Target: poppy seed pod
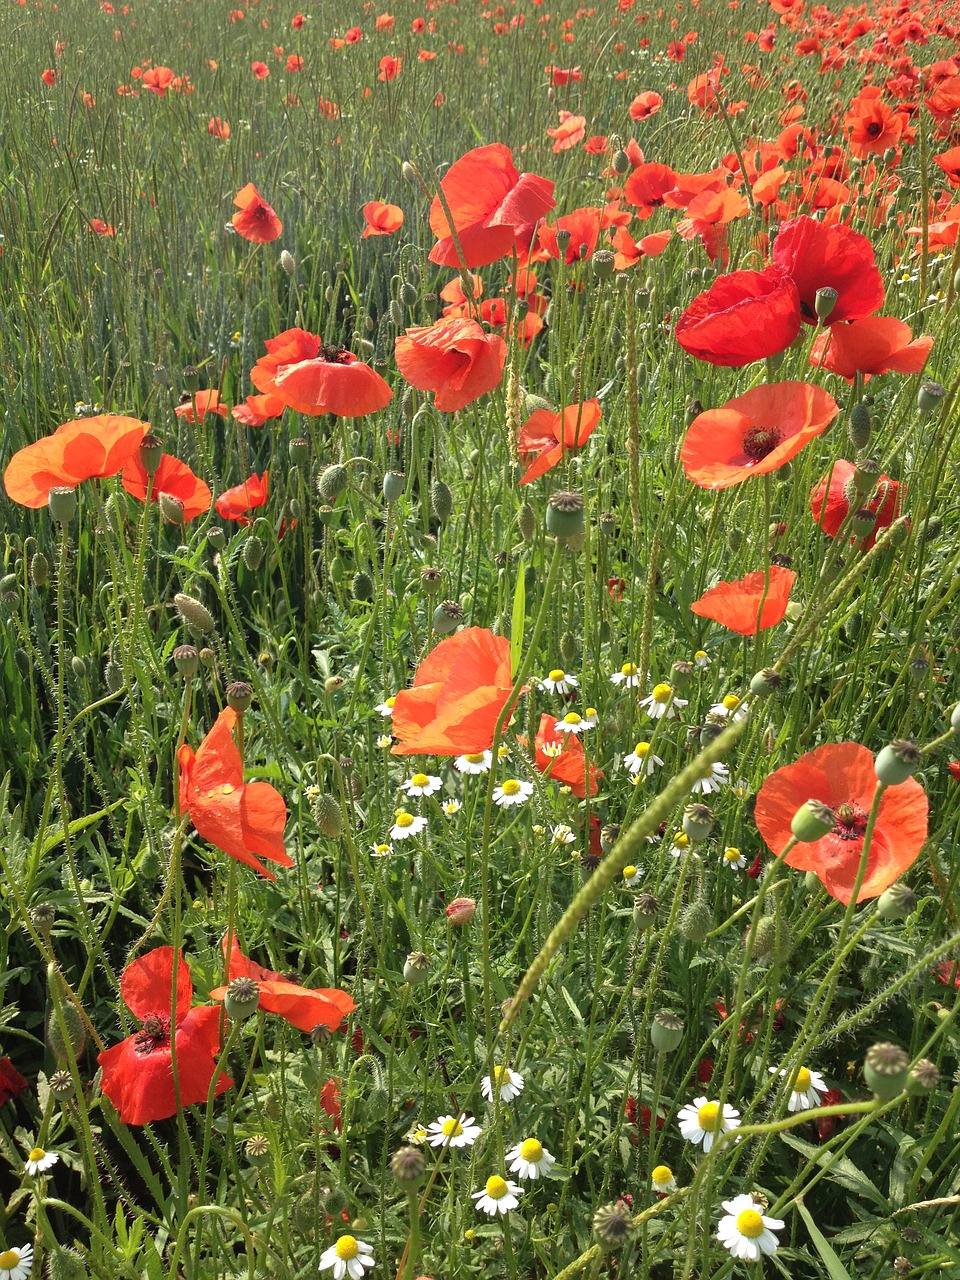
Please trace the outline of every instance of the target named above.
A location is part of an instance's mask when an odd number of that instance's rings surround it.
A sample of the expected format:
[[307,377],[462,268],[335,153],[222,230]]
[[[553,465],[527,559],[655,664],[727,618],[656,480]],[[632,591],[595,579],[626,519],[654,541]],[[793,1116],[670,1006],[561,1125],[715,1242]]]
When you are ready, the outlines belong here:
[[654,1016],[650,1029],[650,1037],[653,1047],[660,1053],[669,1053],[678,1048],[683,1038],[684,1030],[683,1020],[675,1013],[671,1011],[661,1011]]
[[791,832],[800,843],[815,843],[833,831],[839,821],[835,811],[822,801],[811,798],[797,810],[791,822]]
[[822,324],[828,320],[835,308],[839,297],[838,291],[831,287],[825,286],[815,290],[814,309],[818,321]]
[[916,895],[908,886],[898,881],[893,884],[880,895],[877,904],[878,915],[883,919],[893,921],[906,919],[915,910],[917,903]]
[[62,527],[70,523],[76,515],[78,503],[76,491],[73,487],[59,486],[50,487],[48,495],[48,505],[51,516],[55,523]]
[[893,1099],[903,1092],[907,1085],[909,1077],[910,1057],[900,1046],[887,1042],[880,1042],[870,1047],[867,1051],[864,1063],[864,1076],[867,1084],[878,1098],[885,1101]]
[[569,545],[570,540],[582,534],[585,528],[584,503],[581,495],[568,491],[556,491],[548,500],[546,515],[546,530],[548,534]]
[[428,977],[431,966],[431,962],[428,956],[422,952],[412,952],[407,957],[403,967],[403,976],[408,985],[412,987],[422,984]]
[[174,604],[182,619],[195,630],[205,634],[215,630],[215,622],[213,616],[200,601],[183,593],[177,593],[174,598]]
[[212,526],[207,532],[206,537],[209,544],[215,552],[219,552],[223,550],[226,545],[227,540],[225,532],[223,529],[217,526]]
[[920,764],[921,754],[918,748],[911,741],[899,739],[889,744],[880,751],[875,760],[875,770],[878,780],[888,786],[897,786],[913,776]]
[[933,380],[927,380],[920,384],[917,400],[918,411],[925,415],[933,413],[940,408],[947,393],[945,387]]
[[189,365],[182,368],[181,375],[185,391],[191,395],[198,391],[200,378],[199,371],[195,366]]
[[715,823],[715,815],[706,805],[695,803],[685,807],[683,812],[682,827],[684,832],[692,842],[696,843],[707,839]]
[[306,462],[309,458],[310,449],[309,440],[303,437],[296,437],[289,442],[289,457],[291,462],[294,466],[298,466]]
[[154,474],[160,465],[163,454],[162,444],[159,439],[151,434],[146,434],[139,444],[139,456],[144,469],[150,477]]
[[659,902],[653,894],[642,894],[634,899],[633,914],[634,926],[639,930],[645,929],[654,923],[657,914],[660,908]]
[[425,1177],[426,1165],[424,1153],[416,1147],[407,1146],[397,1150],[391,1158],[390,1165],[391,1173],[399,1185],[406,1190],[414,1189],[420,1185]]
[[622,1200],[603,1206],[596,1211],[593,1218],[593,1230],[598,1245],[602,1252],[609,1252],[622,1247],[634,1232],[634,1224],[628,1208]]
[[384,476],[382,486],[384,501],[391,505],[397,502],[403,494],[406,484],[406,478],[403,472],[389,471]]
[[260,990],[255,980],[249,977],[236,977],[229,983],[224,1000],[224,1007],[229,1018],[237,1021],[246,1019],[256,1013],[260,1003]]
[[611,250],[602,249],[594,252],[591,261],[593,273],[598,280],[607,280],[613,275],[615,255]]
[[173,651],[172,655],[175,667],[178,673],[188,679],[196,673],[199,663],[199,657],[197,649],[189,644],[177,646]]
[[865,508],[860,508],[850,518],[850,532],[853,537],[860,540],[869,538],[876,528],[877,522],[877,513]]
[[914,1063],[910,1070],[907,1087],[908,1093],[915,1095],[922,1095],[931,1093],[936,1089],[940,1079],[940,1074],[936,1065],[928,1059],[923,1058]]
[[464,616],[464,611],[458,603],[451,600],[447,600],[440,603],[433,612],[432,619],[432,629],[441,635],[449,635],[454,632]]
[[764,668],[753,676],[750,683],[750,692],[759,697],[768,697],[778,692],[784,686],[784,677],[773,668]]

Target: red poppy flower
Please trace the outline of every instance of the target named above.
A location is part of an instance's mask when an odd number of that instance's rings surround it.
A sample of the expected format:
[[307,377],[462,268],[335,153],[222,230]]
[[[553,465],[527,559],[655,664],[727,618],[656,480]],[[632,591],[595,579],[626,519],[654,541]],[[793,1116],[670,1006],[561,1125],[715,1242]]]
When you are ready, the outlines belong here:
[[244,526],[252,523],[246,513],[266,504],[269,493],[269,472],[265,470],[260,478],[254,473],[243,483],[224,491],[217,499],[215,505],[216,510],[222,518],[233,520]]
[[268,77],[270,73],[268,65],[261,61],[253,61],[250,68],[255,77],[262,80]]
[[903,132],[904,117],[878,98],[861,98],[854,102],[844,121],[844,130],[847,135],[850,153],[860,159],[865,159],[871,154],[879,154],[898,143]]
[[41,74],[41,79],[48,87],[52,87],[56,85],[58,77],[58,72],[54,69],[45,69]]
[[89,230],[96,234],[106,237],[115,237],[117,234],[117,229],[114,225],[106,223],[102,220],[98,218],[91,218],[89,221]]
[[819,289],[828,287],[838,291],[837,301],[828,319],[831,325],[843,320],[859,319],[870,315],[884,303],[883,280],[875,262],[873,246],[867,237],[842,224],[823,224],[805,215],[782,224],[775,242],[772,257],[773,263],[787,272],[794,281],[799,294],[801,315],[807,323],[815,324],[817,320],[815,308],[816,294]]
[[935,163],[940,167],[946,178],[948,185],[954,189],[960,187],[960,146],[955,146],[933,157]]
[[941,961],[934,969],[934,975],[942,985],[960,987],[960,959]]
[[643,237],[639,241],[635,241],[626,227],[618,227],[612,238],[612,246],[615,252],[614,261],[614,270],[619,272],[635,265],[644,257],[655,257],[662,253],[672,237],[672,231],[655,232]]
[[628,108],[628,113],[633,121],[642,121],[657,113],[661,109],[663,100],[660,94],[654,91],[643,91],[633,99]]
[[827,331],[818,335],[811,352],[810,363],[816,367],[822,367],[852,382],[858,373],[867,377],[892,371],[905,374],[917,373],[922,370],[934,341],[929,335],[912,340],[910,326],[896,317],[866,317],[868,318],[831,325]]
[[400,72],[403,60],[391,55],[386,55],[380,59],[378,80],[382,82],[391,82]]
[[[316,1027],[322,1025],[335,1032],[346,1017],[355,1009],[355,1002],[347,993],[338,989],[313,989],[307,988],[257,964],[244,955],[234,937],[230,952],[228,968],[229,979],[250,978],[256,982],[260,994],[259,1009],[265,1012],[277,1014],[302,1031],[309,1033]],[[210,999],[222,1001],[227,993],[227,986],[221,986],[210,992]],[[227,955],[227,939],[223,938],[223,952]]]
[[342,1129],[342,1117],[340,1099],[341,1094],[340,1081],[336,1078],[330,1078],[324,1085],[320,1092],[320,1104],[325,1113],[332,1119],[334,1130],[339,1133]]
[[[813,871],[831,896],[846,905],[850,902],[863,851],[864,834],[877,783],[873,754],[865,747],[852,742],[824,745],[768,776],[757,795],[754,822],[771,850],[779,856],[791,838],[791,823],[798,809],[812,798],[826,804],[838,815],[834,830],[817,842],[798,844],[784,859],[787,865],[800,871]],[[928,802],[924,789],[912,777],[900,785],[887,787],[882,795],[858,902],[878,896],[914,864],[927,837]]]
[[267,421],[281,417],[286,408],[286,403],[274,394],[248,395],[243,405],[234,405],[231,412],[234,419],[244,425],[259,427]]
[[758,631],[777,625],[785,616],[791,589],[796,577],[795,572],[777,565],[770,565],[768,582],[764,571],[749,573],[742,579],[730,582],[722,581],[707,591],[689,607],[695,614],[709,619],[741,635],[752,636]]
[[[810,508],[814,518],[826,534],[832,538],[837,535],[850,510],[847,487],[855,472],[855,464],[841,458],[834,463],[830,471],[810,493]],[[866,551],[874,546],[880,532],[891,524],[900,515],[901,497],[899,483],[882,473],[872,494],[861,499],[860,508],[872,512],[876,517],[876,522],[868,538],[863,541],[862,549]],[[821,516],[826,488],[826,509]]]
[[[537,247],[531,250],[530,261],[543,261],[563,258],[567,265],[572,265],[591,256],[596,248],[602,220],[602,209],[589,206],[579,208],[560,218],[553,224],[541,223],[537,230]],[[565,252],[561,255],[557,235],[559,231],[569,232],[569,239]]]
[[233,201],[239,212],[233,215],[232,224],[237,233],[246,239],[255,243],[269,243],[279,239],[284,226],[273,209],[261,196],[254,184],[250,182],[239,191]]
[[188,814],[199,834],[224,852],[270,879],[276,876],[258,861],[258,855],[287,868],[294,864],[284,848],[283,829],[287,818],[284,799],[272,785],[262,782],[244,783],[241,757],[232,733],[237,721],[237,712],[227,706],[195,752],[185,743],[178,752],[180,771],[179,801],[182,813]]
[[[168,454],[162,454],[160,463],[153,477],[151,501],[157,503],[162,493],[174,498],[182,504],[182,522],[186,524],[194,518],[208,511],[212,500],[212,494],[208,485],[194,473],[186,463]],[[122,471],[121,482],[125,490],[139,500],[145,502],[149,485],[149,478],[138,451],[128,460]]]
[[775,266],[761,271],[740,271],[718,276],[710,288],[696,297],[677,322],[674,330],[677,340],[686,351],[697,358],[718,366],[737,367],[777,354],[790,345],[797,336],[801,325],[799,296],[795,283],[787,273]]
[[559,122],[557,128],[545,130],[548,136],[554,139],[553,152],[558,153],[573,147],[585,137],[586,118],[562,109],[559,113]]
[[231,125],[217,116],[209,118],[208,125],[208,133],[215,138],[228,139],[231,134]]
[[687,478],[701,487],[715,489],[730,487],[752,476],[772,472],[796,455],[811,440],[823,432],[839,412],[836,400],[819,387],[800,382],[784,382],[771,384],[761,384],[719,408],[702,412],[690,425],[681,450],[681,458]]
[[53,433],[18,451],[10,460],[3,476],[7,496],[13,501],[30,508],[46,506],[50,488],[75,487],[89,478],[104,478],[117,474],[136,452],[150,424],[123,415],[107,414],[71,421],[62,425]]
[[[141,1031],[99,1054],[97,1061],[102,1069],[102,1093],[112,1102],[124,1124],[140,1125],[166,1119],[178,1113],[178,1101],[173,1072],[173,1053],[175,1047],[180,1106],[206,1103],[220,1051],[220,1010],[212,1006],[190,1007],[194,989],[190,972],[181,951],[176,968],[176,1013],[173,1009],[174,975],[174,948],[163,945],[128,964],[122,974],[120,988],[125,1003],[142,1023]],[[221,1072],[214,1089],[217,1096],[234,1083]]]
[[960,761],[952,761],[948,763],[948,768],[952,776],[958,781],[960,781]]
[[452,755],[480,753],[491,747],[496,722],[508,699],[512,686],[509,640],[482,628],[470,627],[442,640],[418,666],[412,688],[400,691],[394,704],[391,729],[400,742],[392,748],[393,754],[423,754]]
[[[228,415],[227,406],[221,403],[219,391],[214,389],[196,391],[193,396],[186,399],[174,409],[176,416],[184,418],[192,424],[198,419],[201,423],[208,412],[225,419]],[[193,409],[196,403],[196,415]]]
[[399,230],[404,220],[404,212],[399,206],[373,201],[364,205],[362,212],[367,224],[362,234],[362,238],[392,234]]
[[579,66],[567,69],[554,66],[547,66],[544,70],[553,85],[559,87],[564,87],[569,83],[576,83],[582,81],[582,72]]
[[147,69],[142,78],[143,86],[157,96],[162,98],[166,96],[167,88],[171,86],[175,78],[172,69],[163,66]]
[[326,413],[349,418],[363,416],[384,408],[394,394],[383,378],[354,354],[335,344],[324,344],[319,337],[296,327],[265,342],[268,354],[258,360],[250,375],[252,383],[263,393],[275,396],[287,406],[299,412],[314,416]]
[[602,411],[598,400],[594,399],[564,409],[562,413],[553,413],[547,409],[535,411],[522,426],[518,442],[518,451],[521,456],[534,456],[519,484],[527,484],[543,475],[559,463],[566,453],[583,447],[600,420]]
[[27,1088],[30,1083],[15,1068],[9,1057],[3,1056],[0,1060],[0,1106],[15,1098]]
[[668,166],[660,163],[646,163],[642,161],[635,166],[624,184],[624,198],[631,204],[637,207],[637,216],[644,220],[652,216],[654,210],[664,205],[667,192],[672,191],[676,185],[677,177],[676,172]]
[[573,734],[556,732],[556,718],[544,713],[541,717],[535,740],[535,767],[547,777],[560,784],[569,786],[572,793],[582,800],[586,794],[588,774],[590,796],[596,795],[598,788],[598,779],[604,775],[593,765],[585,766],[585,756],[583,747],[578,737]]
[[466,406],[499,385],[506,357],[506,343],[497,335],[485,333],[478,322],[470,319],[450,317],[441,319],[430,326],[409,329],[395,340],[395,360],[404,379],[417,389],[436,391],[435,407],[442,412],[452,412]]
[[510,254],[518,243],[527,243],[537,221],[554,207],[554,183],[536,175],[516,172],[510,149],[501,143],[473,149],[455,162],[445,174],[440,185],[451,214],[463,254],[462,263],[440,198],[435,196],[430,209],[430,225],[438,241],[429,254],[430,261],[442,266],[473,268],[486,265]]
[[344,32],[344,39],[346,44],[354,44],[362,41],[362,29],[359,27],[351,27]]

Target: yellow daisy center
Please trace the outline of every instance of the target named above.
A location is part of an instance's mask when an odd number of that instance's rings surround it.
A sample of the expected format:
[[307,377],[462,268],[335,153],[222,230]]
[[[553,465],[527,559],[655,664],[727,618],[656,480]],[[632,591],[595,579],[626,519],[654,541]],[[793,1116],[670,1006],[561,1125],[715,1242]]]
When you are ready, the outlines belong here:
[[18,1251],[14,1249],[8,1249],[0,1253],[0,1269],[10,1271],[17,1267],[20,1261],[20,1255]]
[[471,754],[466,754],[464,758],[467,763],[474,765],[481,764],[484,759],[484,753],[469,753]]
[[542,1145],[536,1138],[528,1138],[522,1142],[520,1149],[520,1155],[523,1160],[532,1163],[538,1163],[543,1155],[543,1150]]
[[571,725],[576,725],[581,723],[581,716],[575,712],[569,712],[564,717],[564,723]]
[[805,1067],[800,1067],[795,1073],[792,1084],[792,1089],[799,1092],[805,1093],[811,1087],[811,1072]]
[[442,1128],[442,1132],[445,1137],[450,1138],[463,1135],[463,1126],[458,1119],[452,1117],[443,1122]]
[[635,677],[638,673],[637,665],[629,662],[623,664],[621,667],[621,675],[627,678]]
[[730,847],[724,850],[724,860],[730,863],[733,863],[739,860],[741,856],[741,853],[739,849],[734,847]]
[[587,707],[585,712],[586,718],[593,718],[597,716],[597,712],[596,708],[592,707]]
[[699,1127],[706,1132],[714,1132],[719,1126],[721,1109],[719,1104],[714,1102],[707,1102],[699,1107],[697,1117]]
[[736,710],[740,703],[740,698],[735,695],[729,694],[722,699],[722,704],[728,712]]
[[487,1179],[485,1189],[487,1196],[494,1200],[498,1200],[507,1194],[508,1190],[506,1182],[502,1176],[494,1175]]
[[554,682],[560,682],[564,680],[565,676],[565,672],[561,669],[552,669],[548,674],[548,679]]
[[513,796],[519,793],[521,789],[520,782],[515,779],[507,779],[503,784],[502,791],[505,796]]
[[404,811],[398,811],[396,815],[396,825],[403,829],[410,827],[414,821],[414,815]]
[[636,865],[629,864],[623,868],[623,875],[624,879],[629,879],[636,875],[637,871]]
[[382,843],[376,846],[375,852],[379,855],[385,855],[390,852],[390,844]]
[[418,788],[422,788],[429,784],[429,776],[422,773],[415,773],[411,779],[411,785]]
[[652,697],[654,702],[662,704],[668,702],[672,696],[672,687],[666,683],[660,683],[655,686],[652,692]]
[[689,838],[685,832],[680,831],[674,834],[672,838],[672,843],[675,848],[680,849],[684,849],[688,847],[690,843]]
[[510,1076],[506,1067],[497,1065],[492,1069],[492,1079],[498,1086],[506,1082]]
[[651,1175],[653,1182],[658,1185],[667,1185],[672,1181],[673,1177],[672,1171],[668,1166],[660,1165],[654,1168]]
[[34,1162],[43,1160],[46,1156],[46,1152],[43,1148],[36,1147],[31,1150],[28,1155],[28,1160]]
[[348,1261],[354,1259],[359,1252],[359,1247],[356,1238],[350,1235],[345,1235],[338,1238],[335,1248],[336,1254],[339,1260]]
[[634,751],[634,756],[642,760],[646,758],[650,750],[650,744],[646,742],[641,742],[636,744]]
[[736,1226],[739,1233],[744,1236],[751,1239],[759,1237],[764,1232],[764,1227],[761,1214],[752,1208],[739,1212],[736,1221]]
[[701,660],[708,657],[707,651],[702,650],[697,650],[694,656],[695,660]]
[[394,707],[396,700],[396,696],[392,696],[386,699],[385,704],[387,707],[392,709]]

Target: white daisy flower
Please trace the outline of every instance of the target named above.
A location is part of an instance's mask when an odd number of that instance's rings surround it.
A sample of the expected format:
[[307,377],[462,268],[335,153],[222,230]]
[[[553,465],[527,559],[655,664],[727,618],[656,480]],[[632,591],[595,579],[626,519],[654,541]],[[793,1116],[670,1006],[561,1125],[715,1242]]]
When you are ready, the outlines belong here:
[[53,1152],[47,1152],[43,1148],[35,1147],[29,1152],[25,1162],[25,1172],[32,1176],[46,1172],[59,1161],[59,1155]]
[[326,1249],[321,1256],[319,1264],[319,1271],[332,1270],[334,1280],[345,1280],[345,1276],[352,1280],[361,1280],[365,1273],[365,1269],[375,1266],[372,1246],[348,1234],[339,1237],[335,1244]]
[[389,735],[380,735],[376,740],[376,745],[378,749],[383,750],[389,749],[392,744],[392,737]]
[[423,816],[415,816],[404,810],[397,810],[395,817],[395,823],[390,832],[390,839],[401,840],[419,835],[427,827],[427,818]]
[[751,787],[749,782],[743,778],[737,778],[732,784],[732,791],[734,796],[739,799],[746,799],[751,793]]
[[563,695],[570,693],[572,689],[578,688],[579,682],[576,677],[566,673],[560,668],[550,670],[547,677],[541,680],[542,687],[552,693]]
[[703,1096],[680,1109],[678,1118],[681,1135],[696,1146],[702,1143],[705,1154],[710,1151],[717,1135],[740,1127],[740,1113],[727,1103],[721,1105]]
[[652,693],[645,698],[640,700],[638,705],[646,709],[649,716],[655,720],[664,717],[671,718],[676,715],[676,709],[687,705],[688,700],[675,697],[672,686],[666,683],[660,683],[654,686]]
[[462,1113],[458,1118],[451,1115],[442,1116],[427,1126],[428,1142],[433,1147],[447,1146],[456,1148],[473,1145],[483,1128],[475,1123],[474,1117]]
[[544,756],[550,759],[558,758],[563,752],[565,745],[561,742],[549,742],[544,744],[540,750]]
[[471,1194],[477,1202],[477,1209],[492,1216],[503,1215],[518,1207],[518,1197],[524,1193],[520,1185],[495,1175],[487,1179],[484,1189]]
[[483,1096],[487,1101],[492,1102],[494,1083],[499,1090],[500,1102],[507,1103],[513,1101],[522,1091],[524,1087],[524,1077],[506,1067],[497,1065],[493,1068],[491,1076],[484,1077],[481,1083],[481,1091]]
[[555,732],[560,733],[567,733],[575,735],[581,734],[586,728],[583,718],[578,712],[569,712],[561,719],[555,720]]
[[651,1180],[652,1189],[659,1194],[663,1195],[671,1193],[677,1189],[676,1179],[671,1169],[665,1165],[659,1165],[652,1169]]
[[511,778],[505,780],[503,784],[495,788],[493,794],[494,801],[498,806],[505,807],[515,805],[521,805],[527,801],[533,793],[534,787],[531,782]]
[[[510,754],[510,746],[504,743],[501,743],[498,748],[498,760],[501,761],[508,758]],[[514,724],[514,720],[512,718],[507,727],[508,728]]]
[[788,1102],[788,1111],[792,1113],[817,1107],[821,1104],[822,1095],[829,1091],[822,1074],[802,1066],[789,1074],[786,1069],[767,1068],[771,1074],[778,1074],[782,1079],[791,1074],[791,1091]]
[[393,852],[391,844],[387,842],[375,843],[370,846],[370,851],[373,857],[378,858],[383,858],[391,856]]
[[747,713],[748,708],[741,707],[741,699],[733,694],[728,694],[719,702],[710,706],[710,713],[718,716],[729,717],[735,721],[742,720]]
[[439,777],[417,772],[402,785],[402,790],[410,797],[430,796],[440,789],[442,782]]
[[419,1146],[423,1145],[428,1139],[428,1132],[426,1128],[421,1125],[415,1125],[409,1130],[405,1136],[404,1141],[409,1144]]
[[591,729],[596,727],[598,722],[598,713],[596,708],[592,707],[588,707],[584,709],[583,718],[583,725],[584,729]]
[[27,1280],[32,1270],[33,1260],[33,1246],[28,1244],[23,1246],[5,1249],[0,1254],[0,1280]]
[[383,717],[392,717],[394,707],[396,699],[396,695],[388,698],[383,702],[376,705],[374,709]]
[[638,669],[635,663],[627,662],[622,665],[619,671],[611,674],[610,678],[611,682],[617,685],[623,684],[627,688],[637,687],[640,682]]
[[490,768],[492,761],[492,753],[489,749],[481,752],[460,755],[454,761],[454,766],[460,773],[475,775],[485,774]]
[[455,816],[462,808],[461,802],[454,797],[443,802],[442,807],[444,813],[446,817],[451,818]]
[[723,865],[732,871],[736,871],[744,869],[748,863],[746,857],[737,847],[727,847],[721,856],[720,860]]
[[623,764],[631,774],[651,776],[656,768],[664,766],[661,758],[651,753],[651,748],[649,742],[639,742],[635,746],[633,751],[624,757]]
[[691,842],[689,837],[683,830],[678,830],[671,836],[671,854],[678,859],[681,855],[689,850]]
[[553,827],[551,833],[551,838],[554,843],[568,845],[574,843],[576,839],[576,835],[570,826],[566,824],[558,824]]
[[727,1214],[718,1223],[717,1238],[734,1258],[757,1262],[762,1254],[773,1255],[778,1247],[778,1241],[773,1232],[783,1229],[785,1221],[768,1217],[760,1212],[757,1203],[749,1193],[721,1203]]
[[709,666],[712,660],[709,654],[703,650],[698,650],[694,655],[694,662],[698,667],[705,668]]
[[506,1157],[508,1170],[516,1175],[522,1180],[535,1180],[542,1176],[548,1176],[553,1166],[556,1162],[556,1158],[548,1152],[536,1138],[527,1138],[510,1150]]
[[705,766],[700,778],[695,781],[691,789],[692,793],[707,795],[721,790],[729,781],[729,767],[720,762]]
[[623,886],[631,888],[636,886],[641,882],[642,875],[641,871],[633,864],[628,864],[623,869],[622,875],[623,877]]

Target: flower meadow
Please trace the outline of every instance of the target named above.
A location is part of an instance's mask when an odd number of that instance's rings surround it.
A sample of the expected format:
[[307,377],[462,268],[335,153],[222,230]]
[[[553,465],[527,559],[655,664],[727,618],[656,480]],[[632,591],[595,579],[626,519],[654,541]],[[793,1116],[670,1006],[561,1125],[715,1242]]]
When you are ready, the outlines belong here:
[[3,563],[0,578],[0,1280],[207,1280],[212,1276],[406,1280],[909,1276],[945,1275],[960,1265],[960,360],[960,8],[951,3],[684,0],[662,9],[637,0],[379,3],[4,0],[0,217]]

